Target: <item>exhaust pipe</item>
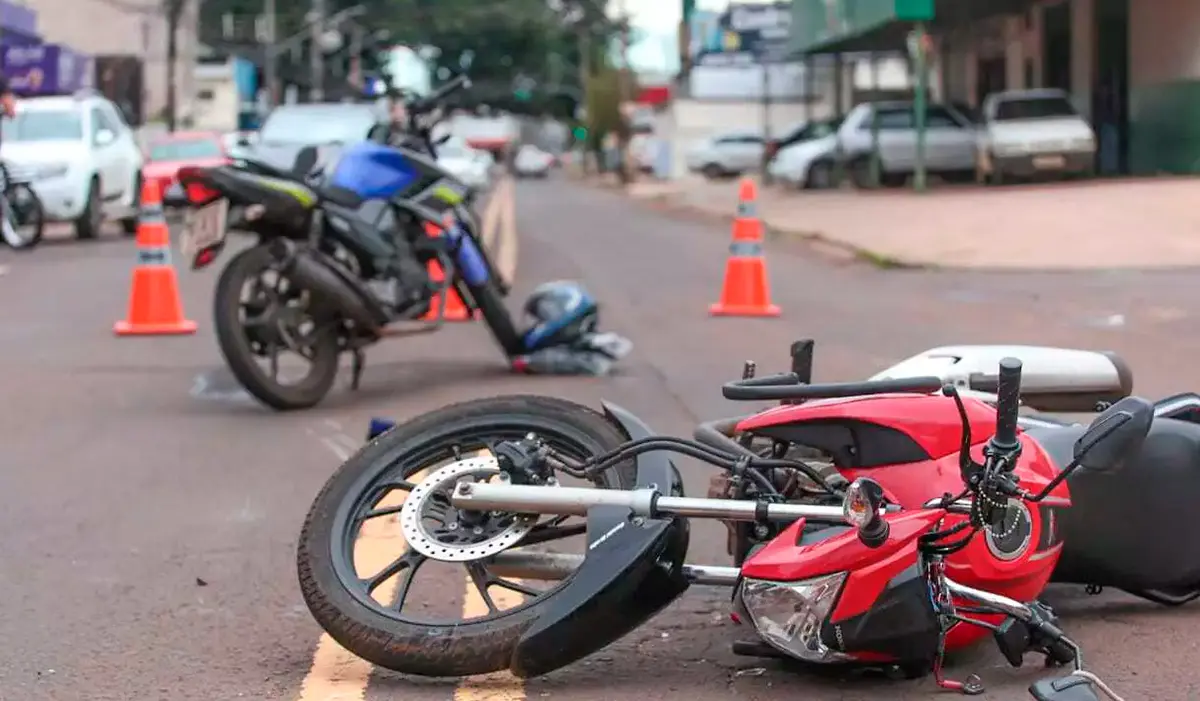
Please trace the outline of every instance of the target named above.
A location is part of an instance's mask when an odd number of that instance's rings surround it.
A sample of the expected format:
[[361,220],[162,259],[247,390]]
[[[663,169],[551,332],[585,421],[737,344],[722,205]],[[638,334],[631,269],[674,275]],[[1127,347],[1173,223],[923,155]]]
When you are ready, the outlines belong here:
[[667,516],[676,516],[750,522],[765,520],[780,522],[792,522],[802,518],[823,523],[846,523],[842,507],[770,503],[747,500],[728,500],[664,496],[655,489],[617,490],[459,482],[450,500],[456,508],[477,511],[504,511],[518,513],[585,516],[593,506],[613,506],[631,509],[634,515],[652,519]]
[[314,302],[329,307],[363,329],[378,333],[387,321],[386,314],[370,302],[367,294],[356,289],[334,267],[334,263],[326,261],[324,254],[307,247],[302,248],[287,239],[276,239],[269,244],[272,255],[282,263],[280,271],[301,287],[314,293]]

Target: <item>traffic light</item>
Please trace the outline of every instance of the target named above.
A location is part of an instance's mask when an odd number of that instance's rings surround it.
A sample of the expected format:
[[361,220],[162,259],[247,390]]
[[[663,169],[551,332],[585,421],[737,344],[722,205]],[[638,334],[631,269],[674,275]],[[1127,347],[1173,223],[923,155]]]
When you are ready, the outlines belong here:
[[525,102],[530,100],[532,96],[532,92],[526,88],[520,88],[514,90],[514,97],[519,101]]
[[576,140],[581,142],[586,140],[588,132],[587,128],[581,125],[577,126],[573,129],[573,135]]

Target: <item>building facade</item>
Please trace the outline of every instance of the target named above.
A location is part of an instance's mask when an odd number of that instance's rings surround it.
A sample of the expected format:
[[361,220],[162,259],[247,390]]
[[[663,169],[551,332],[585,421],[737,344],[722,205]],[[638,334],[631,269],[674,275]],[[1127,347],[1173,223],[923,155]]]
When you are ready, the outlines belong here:
[[935,83],[943,98],[975,104],[989,91],[1030,87],[1057,87],[1070,91],[1079,109],[1091,120],[1100,140],[1099,168],[1101,172],[1143,174],[1200,172],[1200,3],[1193,0],[848,0],[795,0],[793,49],[806,54],[903,49],[916,22],[923,22],[933,36]]
[[[143,99],[140,112],[151,120],[161,117],[167,104],[167,21],[161,10],[161,0],[21,0],[22,9],[36,15],[36,32],[44,42],[65,47],[77,55],[93,61],[100,56],[129,56],[141,60]],[[194,70],[198,49],[197,37],[198,1],[188,1],[185,6],[178,33],[178,60],[176,74],[178,116],[185,120],[191,115],[194,96]]]

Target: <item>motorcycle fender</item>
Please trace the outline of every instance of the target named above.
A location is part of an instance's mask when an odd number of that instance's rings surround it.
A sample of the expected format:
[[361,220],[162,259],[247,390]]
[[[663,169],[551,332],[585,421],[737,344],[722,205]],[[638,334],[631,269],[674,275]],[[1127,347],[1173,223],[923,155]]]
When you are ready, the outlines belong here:
[[[522,636],[509,663],[513,675],[526,678],[548,673],[603,648],[633,630],[681,595],[690,586],[682,570],[689,543],[689,526],[686,518],[636,519],[628,508],[605,506],[588,510],[588,550],[583,563],[538,619]],[[653,452],[637,456],[637,487],[653,486],[665,495],[684,496],[680,473],[664,452]],[[633,414],[607,402],[602,406],[607,416],[633,440],[654,435],[650,428]]]
[[681,519],[634,519],[630,510],[620,507],[593,507],[588,514],[588,551],[581,566],[518,642],[510,661],[510,670],[516,677],[527,678],[542,675],[565,666],[603,648],[638,627],[686,591],[688,583],[683,574],[683,561],[688,542],[686,521]]

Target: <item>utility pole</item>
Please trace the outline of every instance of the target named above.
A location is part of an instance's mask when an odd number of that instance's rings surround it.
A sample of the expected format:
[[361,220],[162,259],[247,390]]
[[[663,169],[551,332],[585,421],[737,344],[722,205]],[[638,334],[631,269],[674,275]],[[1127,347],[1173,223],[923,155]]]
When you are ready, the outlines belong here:
[[766,51],[761,54],[759,62],[762,74],[761,85],[761,109],[763,149],[761,163],[761,177],[764,185],[771,185],[769,166],[771,155],[769,148],[772,139],[771,132],[771,118],[770,65]]
[[326,28],[325,17],[325,0],[312,0],[312,11],[311,34],[312,44],[310,50],[310,67],[312,84],[310,94],[310,102],[321,102],[324,98],[324,58],[322,48],[322,39]]
[[264,52],[264,80],[268,98],[268,104],[271,108],[283,100],[278,83],[277,62],[275,51],[275,45],[278,40],[276,0],[264,0],[264,43],[266,48]]
[[619,134],[620,174],[620,179],[623,184],[627,184],[632,181],[634,171],[628,161],[632,127],[632,111],[625,108],[632,108],[633,97],[631,88],[632,68],[629,61],[630,35],[630,27],[626,4],[626,0],[619,0],[618,10],[621,23],[620,40],[621,61],[623,68],[618,77],[618,89],[621,111],[623,117],[624,127]]
[[365,30],[359,23],[355,22],[350,25],[350,36],[348,70],[348,78],[350,83],[358,88],[362,88],[364,84],[361,66],[362,66],[361,57],[364,48]]

